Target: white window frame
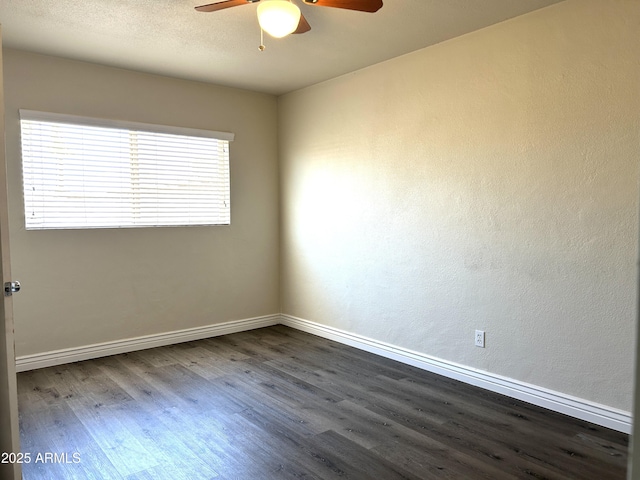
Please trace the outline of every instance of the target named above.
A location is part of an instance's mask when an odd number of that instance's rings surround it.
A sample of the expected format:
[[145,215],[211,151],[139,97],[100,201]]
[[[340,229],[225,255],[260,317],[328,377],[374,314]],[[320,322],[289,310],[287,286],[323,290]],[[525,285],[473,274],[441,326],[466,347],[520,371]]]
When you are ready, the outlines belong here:
[[159,227],[176,226],[230,225],[230,178],[229,143],[235,139],[232,133],[86,117],[20,109],[25,223],[26,230]]

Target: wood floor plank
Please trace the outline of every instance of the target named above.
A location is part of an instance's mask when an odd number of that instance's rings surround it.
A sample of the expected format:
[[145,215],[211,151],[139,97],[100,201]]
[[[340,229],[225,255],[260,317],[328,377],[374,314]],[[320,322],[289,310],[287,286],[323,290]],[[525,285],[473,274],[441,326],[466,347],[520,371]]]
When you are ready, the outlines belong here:
[[97,366],[138,404],[143,406],[150,411],[159,410],[175,404],[177,401],[162,393],[147,379],[146,374],[142,374],[128,367],[118,356],[102,358],[95,360]]
[[327,428],[325,424],[317,424],[313,422],[311,418],[305,415],[300,405],[293,406],[289,403],[275,397],[269,397],[267,401],[263,392],[255,388],[252,384],[236,378],[225,378],[224,382],[224,386],[228,394],[249,405],[254,406],[245,410],[255,409],[255,405],[260,405],[259,411],[261,415],[270,417],[275,423],[290,427],[296,430],[297,434],[301,436],[312,436],[318,433],[324,432]]
[[[473,472],[473,479],[510,480],[522,478],[521,473],[513,466],[505,464],[497,464],[474,457],[447,446],[434,440],[428,436],[424,436],[416,441],[416,437],[412,437],[411,441],[403,440],[378,446],[372,451],[391,462],[401,465],[405,470],[409,471],[422,478],[432,479],[459,479],[469,477],[469,472]],[[554,477],[544,477],[550,480]]]
[[179,364],[191,370],[206,379],[215,378],[229,374],[228,369],[220,368],[221,363],[228,363],[223,359],[212,354],[211,351],[201,347],[193,347],[188,349],[181,349],[175,348],[168,351],[169,355],[176,359]]
[[203,480],[219,477],[218,473],[205,462],[200,459],[172,430],[159,423],[156,419],[156,412],[149,412],[142,406],[136,403],[127,403],[120,406],[110,408],[111,417],[124,426],[127,430],[140,444],[145,450],[151,454],[158,464],[132,475],[150,474],[154,472],[162,472],[166,476],[170,471],[173,480]]
[[629,436],[566,416],[280,325],[224,336],[21,373],[18,382],[22,449],[31,453],[79,453],[81,463],[30,463],[23,470],[25,480],[205,480],[257,480],[349,478],[358,480],[383,479],[474,479],[624,480]]
[[[117,480],[121,478],[110,460],[69,406],[64,401],[43,410],[20,412],[20,418],[22,451],[31,455],[31,462],[23,465],[23,478],[58,480],[62,479]],[[51,458],[52,454],[65,455],[64,464],[58,462]],[[70,456],[71,463],[67,463],[67,456]]]
[[309,401],[338,402],[343,398],[325,389],[290,375],[285,372],[260,367],[247,369],[239,377],[259,388],[267,395],[275,397],[293,406]]
[[[291,467],[286,465],[286,461],[280,457],[277,449],[273,449],[274,441],[269,437],[257,434],[255,428],[249,428],[251,424],[244,421],[240,414],[224,415],[217,415],[213,412],[205,412],[185,418],[181,411],[175,409],[165,412],[160,416],[160,420],[178,433],[188,447],[192,448],[195,454],[210,465],[223,478],[251,479],[256,478],[277,478],[276,472],[288,471]],[[270,447],[265,450],[265,445]]]
[[382,377],[381,380],[402,397],[409,392],[427,397],[431,405],[439,405],[449,409],[447,416],[461,422],[466,422],[474,424],[485,434],[489,434],[494,438],[505,437],[510,444],[518,437],[526,437],[529,442],[536,441],[542,444],[551,441],[556,442],[561,452],[582,456],[585,465],[590,465],[592,457],[597,457],[594,467],[597,473],[597,463],[605,461],[613,467],[624,470],[626,466],[623,461],[626,447],[607,441],[592,443],[586,441],[590,437],[586,434],[577,434],[573,431],[567,434],[552,428],[540,428],[546,425],[551,426],[550,422],[541,423],[540,418],[547,420],[545,416],[541,417],[539,412],[529,418],[522,415],[516,415],[517,409],[511,405],[507,406],[489,402],[485,404],[476,401],[475,397],[460,395],[454,396],[449,393],[434,389],[425,390],[414,383],[408,383],[404,381],[396,381]]
[[153,451],[149,451],[133,433],[114,415],[111,408],[103,405],[92,408],[77,398],[67,400],[75,414],[93,438],[96,444],[109,459],[119,473],[124,476],[151,468],[159,465],[159,460]]
[[[257,478],[273,479],[306,478],[323,478],[313,468],[302,454],[300,448],[292,449],[287,447],[293,444],[299,446],[313,444],[315,436],[304,435],[303,431],[290,429],[281,421],[283,417],[272,410],[268,413],[261,409],[259,413],[250,409],[233,416],[234,424],[242,427],[245,434],[251,441],[243,443],[250,446],[243,448],[245,454],[259,471]],[[263,421],[268,418],[268,422]],[[266,424],[267,428],[263,428]]]
[[347,477],[362,478],[382,478],[390,480],[406,480],[419,479],[421,478],[404,469],[402,465],[390,462],[378,456],[373,452],[354,443],[336,432],[330,430],[315,437],[312,453],[319,458],[331,461],[334,466],[345,473]]

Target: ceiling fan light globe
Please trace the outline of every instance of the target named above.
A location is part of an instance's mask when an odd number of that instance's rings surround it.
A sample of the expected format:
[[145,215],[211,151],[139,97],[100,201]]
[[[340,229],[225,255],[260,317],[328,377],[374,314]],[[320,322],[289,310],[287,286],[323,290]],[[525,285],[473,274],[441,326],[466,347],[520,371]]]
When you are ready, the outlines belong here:
[[300,9],[292,3],[286,0],[264,0],[259,3],[257,11],[259,23],[261,28],[270,35],[277,38],[281,38],[294,32],[298,26],[301,14]]

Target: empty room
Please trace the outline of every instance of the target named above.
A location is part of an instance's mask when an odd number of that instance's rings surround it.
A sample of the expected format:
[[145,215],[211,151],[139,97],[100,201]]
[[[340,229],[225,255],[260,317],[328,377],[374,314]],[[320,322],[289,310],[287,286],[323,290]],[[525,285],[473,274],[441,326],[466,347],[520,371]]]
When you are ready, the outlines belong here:
[[[249,0],[191,1],[3,0],[0,5],[4,123],[0,186],[0,241],[5,289],[0,364],[0,480],[9,479],[439,479],[636,479],[632,441],[636,380],[638,218],[640,131],[640,2],[636,0]],[[287,32],[271,32],[268,17],[277,7],[293,18]]]

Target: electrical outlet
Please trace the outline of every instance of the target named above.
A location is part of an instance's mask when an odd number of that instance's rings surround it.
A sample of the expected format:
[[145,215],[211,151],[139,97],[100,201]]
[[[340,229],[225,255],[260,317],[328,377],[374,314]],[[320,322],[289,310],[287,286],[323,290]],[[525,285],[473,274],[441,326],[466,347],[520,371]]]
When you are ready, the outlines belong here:
[[476,330],[475,333],[475,346],[482,348],[486,347],[485,346],[485,332],[481,330]]

